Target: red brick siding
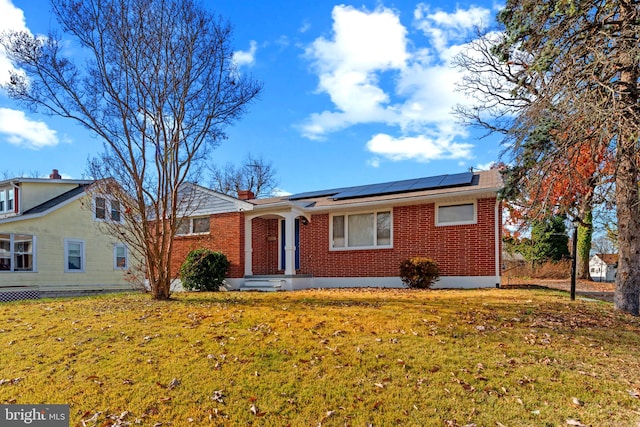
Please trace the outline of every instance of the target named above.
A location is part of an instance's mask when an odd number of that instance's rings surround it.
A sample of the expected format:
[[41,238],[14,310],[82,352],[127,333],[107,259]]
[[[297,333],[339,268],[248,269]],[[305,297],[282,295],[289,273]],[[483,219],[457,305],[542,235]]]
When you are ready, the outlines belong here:
[[[427,204],[397,207],[393,208],[393,248],[385,249],[329,251],[329,214],[312,215],[309,225],[300,225],[300,265],[299,274],[310,274],[316,277],[382,277],[397,276],[399,263],[410,256],[428,256],[438,261],[442,276],[495,276],[495,208],[496,198],[478,200],[477,205],[478,224],[435,227],[435,204]],[[211,215],[211,234],[204,236],[178,236],[174,241],[173,273],[177,276],[181,264],[190,250],[204,247],[224,252],[232,263],[228,277],[237,278],[244,276],[244,217],[242,213]],[[278,232],[278,219],[254,218],[252,222],[252,272],[257,275],[283,273],[278,268],[279,237]],[[499,220],[501,225],[501,210],[498,208]]]
[[187,255],[191,250],[204,248],[223,252],[227,257],[231,263],[227,276],[234,278],[243,277],[244,273],[244,215],[238,212],[221,214],[210,216],[210,234],[204,235],[182,236],[176,236],[173,243],[172,268],[172,272],[175,277],[179,276],[179,270],[180,266],[185,259]]
[[410,256],[427,256],[437,260],[442,276],[495,276],[495,199],[480,199],[477,204],[478,223],[470,225],[435,227],[435,204],[429,204],[397,207],[393,209],[393,249],[387,249],[329,251],[329,214],[313,215],[310,225],[301,226],[301,263],[299,272],[313,275],[317,277],[374,277],[397,276],[399,263]]

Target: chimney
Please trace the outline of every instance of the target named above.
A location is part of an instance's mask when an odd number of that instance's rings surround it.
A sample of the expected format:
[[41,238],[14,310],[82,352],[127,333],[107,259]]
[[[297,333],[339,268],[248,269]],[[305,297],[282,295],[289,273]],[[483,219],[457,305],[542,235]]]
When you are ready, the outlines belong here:
[[53,169],[51,174],[49,175],[49,179],[62,179],[61,175],[59,173],[58,169]]
[[238,199],[243,200],[248,200],[255,199],[255,195],[252,191],[248,190],[238,190]]

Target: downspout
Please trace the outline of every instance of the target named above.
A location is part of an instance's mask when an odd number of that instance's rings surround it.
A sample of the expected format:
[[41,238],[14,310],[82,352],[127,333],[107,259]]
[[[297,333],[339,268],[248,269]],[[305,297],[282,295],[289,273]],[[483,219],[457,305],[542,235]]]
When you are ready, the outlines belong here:
[[[494,232],[495,238],[495,275],[499,280],[501,275],[500,262],[500,245],[501,241],[500,236],[500,226],[501,228],[500,219],[500,202],[498,198],[496,198],[495,213],[494,212],[495,222],[495,228]],[[496,283],[496,287],[498,288],[500,287],[500,283]]]

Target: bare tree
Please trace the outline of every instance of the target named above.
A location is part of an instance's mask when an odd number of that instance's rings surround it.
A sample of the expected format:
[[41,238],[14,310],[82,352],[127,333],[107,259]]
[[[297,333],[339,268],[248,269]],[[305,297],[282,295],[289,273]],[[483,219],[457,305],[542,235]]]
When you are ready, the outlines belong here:
[[266,197],[271,196],[277,185],[276,172],[271,162],[265,161],[262,156],[258,156],[248,155],[239,167],[227,162],[223,169],[215,165],[210,168],[212,189],[227,195],[237,196],[239,190],[247,190],[251,191],[258,197]]
[[193,0],[52,0],[52,11],[62,31],[80,45],[84,63],[65,56],[67,42],[53,32],[44,39],[22,32],[3,33],[0,42],[19,71],[12,73],[4,89],[14,98],[45,113],[75,120],[98,136],[104,143],[104,152],[90,163],[90,172],[100,185],[95,191],[107,194],[121,202],[129,239],[144,259],[147,277],[154,299],[166,299],[170,297],[172,243],[177,224],[176,218],[189,210],[190,197],[179,191],[187,181],[197,176],[211,148],[215,147],[225,137],[224,128],[239,119],[249,104],[260,92],[262,86],[251,78],[238,72],[232,58],[231,26]]
[[503,31],[490,33],[479,39],[468,53],[459,58],[459,66],[468,71],[467,78],[460,88],[477,101],[471,108],[460,108],[459,113],[466,121],[480,126],[492,132],[502,132],[514,165],[525,173],[520,176],[531,176],[530,170],[542,176],[549,171],[541,165],[564,165],[561,171],[570,176],[575,164],[571,160],[573,154],[582,152],[582,147],[588,146],[591,153],[605,152],[611,160],[618,222],[619,265],[614,302],[617,309],[636,315],[640,314],[640,200],[638,188],[640,173],[638,136],[640,132],[640,3],[622,0],[616,1],[508,0],[497,20],[504,26]]

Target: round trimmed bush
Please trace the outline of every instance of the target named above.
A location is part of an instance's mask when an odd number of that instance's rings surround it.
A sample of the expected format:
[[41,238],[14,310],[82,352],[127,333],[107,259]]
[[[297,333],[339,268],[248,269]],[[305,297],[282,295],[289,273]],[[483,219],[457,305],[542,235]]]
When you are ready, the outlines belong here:
[[409,288],[428,289],[439,279],[439,271],[438,264],[432,259],[425,257],[412,257],[402,262],[400,266],[400,278]]
[[221,252],[215,252],[208,249],[198,249],[190,252],[183,263],[180,268],[180,276],[183,286],[186,290],[203,291],[218,291],[223,284],[230,264],[225,254]]

